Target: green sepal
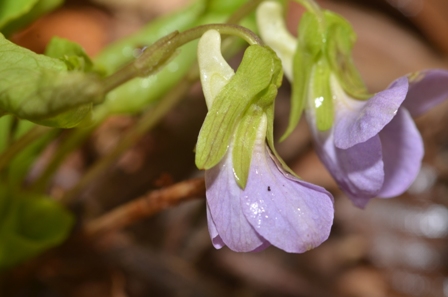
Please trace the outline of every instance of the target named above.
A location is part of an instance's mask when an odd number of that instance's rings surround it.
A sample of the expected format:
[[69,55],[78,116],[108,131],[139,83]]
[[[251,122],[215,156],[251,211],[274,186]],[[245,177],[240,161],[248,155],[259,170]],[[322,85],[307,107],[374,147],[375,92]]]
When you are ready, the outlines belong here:
[[69,235],[74,222],[74,216],[56,202],[52,200],[48,197],[26,193],[18,193],[10,190],[7,185],[1,183],[0,188],[0,269],[4,269],[10,267],[35,256],[42,252],[63,242]]
[[196,147],[196,164],[199,169],[208,169],[216,165],[222,158],[226,152],[236,128],[241,118],[250,105],[257,102],[258,97],[262,96],[264,90],[268,88],[271,83],[277,84],[279,80],[279,61],[274,52],[269,48],[257,45],[253,45],[248,47],[244,54],[242,61],[236,73],[223,88],[214,100],[213,104],[206,117],[198,137],[198,141]]
[[267,124],[266,135],[267,143],[269,147],[271,152],[274,156],[274,161],[276,162],[277,166],[280,166],[285,170],[292,175],[296,177],[298,177],[293,170],[289,168],[285,162],[283,160],[276,150],[274,144],[274,111],[274,104],[271,104],[270,106],[263,110],[267,118]]
[[[232,154],[233,171],[238,185],[243,189],[245,188],[249,174],[251,161],[260,123],[266,111],[273,109],[274,104],[278,89],[278,85],[274,82],[265,90],[256,103],[252,104],[244,114],[236,130]],[[273,126],[273,117],[268,120],[267,125]]]
[[321,31],[322,25],[317,16],[310,12],[305,12],[303,15],[299,25],[298,34],[299,37],[297,47],[293,59],[293,76],[291,100],[291,106],[288,127],[280,139],[280,142],[284,140],[292,133],[299,122],[307,101],[308,93],[308,88],[313,65],[321,58],[325,43],[325,37]]
[[100,78],[95,74],[76,71],[67,72],[67,67],[65,63],[58,59],[36,54],[10,42],[0,35],[0,70],[4,79],[0,80],[0,114],[13,114],[22,119],[26,119],[37,123],[54,127],[71,128],[89,119],[92,105],[101,102],[103,98],[103,88]]
[[47,46],[45,51],[45,55],[50,57],[59,59],[63,61],[66,65],[68,71],[75,70],[85,72],[91,72],[93,69],[93,63],[89,56],[85,52],[83,48],[78,44],[63,38],[57,37],[53,37]]
[[0,19],[0,32],[8,36],[16,31],[25,27],[44,14],[50,12],[63,3],[63,0],[1,0]]
[[309,95],[310,104],[313,111],[312,111],[315,115],[316,123],[315,123],[319,131],[327,131],[332,127],[334,119],[334,113],[333,98],[332,94],[330,77],[331,75],[331,68],[329,67],[324,59],[322,59],[314,66],[312,74],[311,85],[311,89]]
[[257,132],[258,129],[263,116],[263,110],[256,105],[251,105],[248,111],[243,115],[237,128],[233,143],[232,158],[233,170],[236,181],[240,188],[244,189],[247,183],[253,151],[256,142]]
[[367,89],[354,63],[352,56],[352,50],[356,39],[356,35],[349,22],[339,15],[329,11],[325,11],[325,17],[327,25],[327,45],[325,53],[333,72],[335,73],[345,92],[355,99],[364,100],[371,98],[373,96],[368,93]]

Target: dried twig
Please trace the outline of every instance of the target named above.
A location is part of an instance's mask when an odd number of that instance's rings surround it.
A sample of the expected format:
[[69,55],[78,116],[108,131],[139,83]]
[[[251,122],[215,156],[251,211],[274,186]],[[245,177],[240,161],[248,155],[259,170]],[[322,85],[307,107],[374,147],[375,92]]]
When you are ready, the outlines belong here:
[[182,202],[203,197],[205,196],[205,183],[203,178],[197,178],[177,183],[169,187],[153,191],[143,196],[118,207],[98,218],[91,221],[85,225],[84,230],[85,234],[91,237],[123,228],[131,224],[148,217],[164,209],[178,204]]

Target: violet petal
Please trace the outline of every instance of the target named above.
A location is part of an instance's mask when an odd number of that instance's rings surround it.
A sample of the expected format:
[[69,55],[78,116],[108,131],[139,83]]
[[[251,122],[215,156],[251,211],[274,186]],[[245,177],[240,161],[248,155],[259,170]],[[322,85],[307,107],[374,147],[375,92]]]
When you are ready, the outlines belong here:
[[347,149],[340,149],[334,146],[333,135],[331,131],[326,133],[318,132],[315,127],[312,130],[316,145],[316,150],[321,160],[325,165],[342,190],[345,192],[355,205],[362,208],[366,205],[369,199],[375,197],[381,189],[384,181],[384,167],[382,159],[382,153],[381,142],[379,136],[375,136],[364,142],[353,146]]
[[[400,106],[406,97],[408,86],[408,78],[402,77],[393,82],[387,89],[376,94],[367,101],[360,101],[350,98],[342,91],[335,90],[336,99],[335,102],[336,117],[334,127],[334,138],[335,146],[342,149],[346,149],[358,144],[365,142],[376,135],[392,120]],[[333,83],[333,89],[337,88],[337,84]]]
[[409,75],[409,90],[406,99],[403,104],[410,113],[412,117],[417,117],[438,104],[448,99],[448,70],[435,69],[433,70],[429,70],[423,71]]
[[409,112],[405,108],[400,108],[397,114],[391,122],[383,129],[379,135],[382,143],[384,168],[385,174],[384,183],[382,188],[378,195],[383,198],[395,197],[406,191],[415,179],[420,169],[422,160],[424,153],[423,141],[419,132]]
[[[210,228],[213,243],[218,247],[223,243],[228,246],[231,250],[239,252],[246,252],[258,250],[260,246],[266,245],[266,240],[258,234],[247,220],[243,213],[240,200],[242,195],[242,191],[236,182],[233,173],[231,153],[230,148],[226,155],[220,163],[205,172],[206,192],[209,215],[209,224],[212,220],[214,224]],[[215,235],[219,233],[219,238]]]
[[293,177],[287,177],[286,173],[280,170],[271,157],[267,145],[258,143],[255,147],[248,181],[241,201],[241,205],[245,215],[256,231],[273,245],[288,252],[301,253],[311,249],[319,245],[328,238],[332,224],[334,215],[333,200],[331,194],[322,188],[305,182]]
[[225,244],[222,239],[221,237],[220,237],[215,224],[211,216],[208,204],[207,202],[206,210],[208,227],[209,232],[212,242],[213,246],[217,249],[220,249],[225,246]]

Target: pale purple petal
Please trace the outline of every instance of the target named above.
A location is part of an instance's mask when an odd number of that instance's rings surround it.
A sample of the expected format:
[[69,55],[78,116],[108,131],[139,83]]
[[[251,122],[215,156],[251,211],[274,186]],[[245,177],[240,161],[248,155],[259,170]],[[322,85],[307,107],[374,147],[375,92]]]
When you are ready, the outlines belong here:
[[375,197],[382,187],[384,180],[384,167],[382,157],[382,150],[381,143],[379,136],[375,136],[364,142],[353,146],[347,149],[340,149],[335,147],[333,139],[334,135],[330,131],[325,133],[319,132],[312,125],[312,130],[318,155],[340,187],[348,196],[357,207],[364,207],[367,203],[369,199]]
[[[242,211],[240,199],[242,195],[242,191],[236,183],[231,162],[231,149],[219,164],[208,170],[206,170],[205,175],[207,203],[209,212],[209,222],[213,221],[210,234],[214,245],[220,247],[223,243],[233,250],[239,252],[246,252],[253,251],[266,244],[266,240],[258,234],[247,220]],[[219,238],[215,235],[219,234]]]
[[407,97],[403,104],[413,117],[419,116],[436,105],[448,99],[448,70],[434,69],[411,74],[408,76],[409,80],[409,89]]
[[406,191],[415,179],[420,169],[424,151],[423,142],[420,134],[408,111],[404,108],[400,108],[396,116],[379,134],[382,143],[383,151],[383,156],[385,176],[383,187],[377,196],[384,198],[395,197]]
[[268,240],[271,244],[288,252],[301,253],[311,249],[319,245],[328,238],[332,224],[334,212],[332,196],[325,189],[305,182],[293,177],[287,177],[285,173],[279,169],[272,159],[265,144],[257,144],[254,150],[248,181],[241,202],[241,206],[247,219],[261,236]]
[[334,138],[335,146],[342,149],[346,149],[358,144],[365,142],[376,135],[392,120],[400,106],[406,97],[408,86],[408,82],[407,78],[403,77],[398,79],[389,86],[389,88],[374,95],[375,96],[364,102],[352,99],[345,95],[345,96],[338,92],[336,98],[336,117],[334,127]]
[[220,237],[214,222],[211,216],[208,204],[207,202],[206,210],[208,227],[209,232],[212,242],[213,246],[217,249],[220,249],[225,246],[225,244]]

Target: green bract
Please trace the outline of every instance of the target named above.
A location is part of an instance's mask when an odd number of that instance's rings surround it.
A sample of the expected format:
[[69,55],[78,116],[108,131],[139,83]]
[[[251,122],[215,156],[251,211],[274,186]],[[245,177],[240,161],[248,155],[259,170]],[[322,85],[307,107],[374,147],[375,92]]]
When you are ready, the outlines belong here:
[[325,36],[321,29],[323,25],[316,15],[315,15],[310,12],[305,12],[302,17],[298,32],[299,37],[293,59],[293,76],[292,87],[291,106],[289,122],[287,129],[281,139],[284,140],[290,135],[297,125],[301,117],[308,98],[308,89],[314,65],[321,59],[322,59],[325,42]]
[[16,45],[10,42],[0,35],[0,67],[3,78],[0,82],[0,113],[5,114],[13,114],[20,118],[25,119],[44,125],[66,128],[73,127],[89,119],[93,103],[101,102],[103,95],[101,80],[97,75],[76,71],[67,72],[67,65],[61,60],[37,54]]
[[52,10],[61,4],[62,4],[63,0],[2,0],[0,6],[0,32],[8,36],[19,29],[23,28],[35,20],[42,15]]
[[315,114],[317,128],[321,131],[325,131],[330,129],[333,125],[334,115],[333,101],[331,88],[330,81],[331,70],[324,59],[321,59],[313,68],[311,83],[310,84],[311,88],[308,95],[310,102],[310,106]]
[[372,95],[368,93],[367,89],[354,63],[352,56],[352,49],[356,40],[356,35],[351,26],[344,18],[330,11],[325,11],[325,17],[328,29],[326,34],[327,44],[326,55],[333,72],[337,75],[338,80],[341,84],[344,90],[354,98],[359,99],[369,99]]
[[[252,129],[256,127],[265,111],[273,108],[273,104],[278,87],[281,83],[282,76],[281,63],[273,51],[269,48],[257,45],[247,47],[242,61],[236,73],[222,89],[213,101],[200,132],[196,148],[196,165],[201,169],[208,169],[216,165],[222,159],[234,137],[233,165],[239,186],[244,188],[249,170],[250,160],[254,145],[255,137]],[[272,125],[271,121],[268,125]]]
[[9,190],[7,185],[0,183],[0,269],[4,269],[36,255],[49,248],[59,244],[69,235],[72,226],[74,222],[74,216],[48,197],[25,194],[18,194]]

